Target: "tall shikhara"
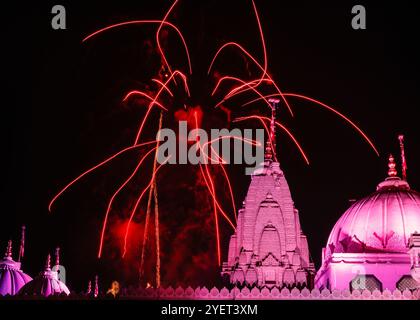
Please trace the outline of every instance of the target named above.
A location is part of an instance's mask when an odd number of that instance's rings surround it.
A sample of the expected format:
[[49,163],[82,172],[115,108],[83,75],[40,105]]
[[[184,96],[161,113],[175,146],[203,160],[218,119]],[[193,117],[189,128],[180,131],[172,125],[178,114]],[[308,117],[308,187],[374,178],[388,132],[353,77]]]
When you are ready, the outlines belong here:
[[231,284],[241,286],[276,287],[312,287],[315,270],[310,258],[307,239],[301,229],[298,211],[294,205],[288,184],[277,160],[275,150],[274,114],[276,103],[273,103],[273,113],[270,137],[266,147],[264,164],[252,174],[251,181],[246,198],[243,204],[243,208],[239,210],[236,230],[230,239],[228,257],[228,261],[223,263],[222,276],[228,276]]

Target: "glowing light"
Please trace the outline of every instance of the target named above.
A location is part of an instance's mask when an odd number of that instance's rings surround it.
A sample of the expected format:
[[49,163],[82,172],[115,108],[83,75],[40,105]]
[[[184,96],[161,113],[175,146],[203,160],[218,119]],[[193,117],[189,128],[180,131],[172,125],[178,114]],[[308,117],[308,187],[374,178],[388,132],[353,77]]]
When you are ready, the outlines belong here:
[[152,81],[157,83],[161,85],[170,95],[172,97],[174,96],[172,92],[163,82],[158,79],[154,79],[156,78],[152,79]]
[[151,186],[153,183],[156,176],[156,175],[162,166],[168,161],[170,157],[165,160],[165,162],[159,165],[156,170],[153,171],[152,176],[149,183],[146,188],[143,189],[136,201],[135,205],[132,210],[129,218],[128,222],[124,239],[124,244],[122,257],[124,258],[126,254],[127,250],[127,243],[129,232],[130,226],[138,207],[144,195]]
[[140,95],[145,97],[154,102],[154,104],[155,104],[161,108],[166,111],[168,111],[168,109],[163,106],[163,105],[156,101],[153,100],[155,99],[151,97],[145,93],[141,91],[136,90],[132,90],[134,91],[131,91],[127,94],[126,95],[123,100],[124,102],[128,100],[131,96],[136,95]]
[[255,85],[257,86],[261,83],[266,75],[270,81],[271,80],[273,85],[285,103],[291,115],[293,116],[293,111],[285,97],[283,95],[280,89],[277,85],[267,73],[268,61],[264,36],[259,16],[254,0],[252,1],[254,12],[256,17],[263,49],[264,59],[264,67],[262,67],[260,63],[242,46],[235,42],[229,42],[220,47],[214,56],[210,65],[208,69],[208,74],[209,74],[215,61],[223,49],[227,47],[232,46],[236,47],[252,60],[258,68],[262,70],[261,80]]
[[[307,164],[309,165],[309,160],[300,144],[299,143],[292,133],[283,125],[280,122],[276,121],[275,124],[285,132],[287,133],[287,134],[291,139],[297,147],[300,153],[304,159]],[[267,117],[257,116],[253,116],[241,117],[234,120],[234,122],[238,122],[247,120],[252,119],[257,119],[261,121],[264,125],[267,132],[269,130],[268,129],[263,120],[271,121],[271,119]]]
[[[223,79],[227,79],[239,82],[248,87],[258,95],[261,99],[265,101],[270,108],[271,110],[271,106],[270,104],[260,92],[252,86],[252,83],[255,81],[247,82],[246,82],[236,77],[228,76],[224,76],[226,77],[221,78],[219,82],[223,80]],[[219,107],[222,104],[229,98],[230,98],[234,95],[230,95],[229,97],[225,96],[225,98],[220,101],[220,102],[216,104],[215,108]]]
[[111,210],[113,202],[115,198],[134,177],[140,168],[145,159],[158,147],[154,147],[145,154],[140,160],[136,167],[131,174],[121,185],[114,193],[109,200],[107,208],[103,222],[103,225],[100,238],[100,242],[98,254],[98,258],[101,258],[102,254],[103,245],[106,228],[109,214]]
[[[285,93],[282,95],[286,96],[298,98],[312,102],[332,112],[337,115],[343,119],[353,127],[364,139],[371,147],[379,157],[379,153],[376,147],[369,137],[361,130],[359,126],[358,126],[351,120],[343,114],[338,111],[334,108],[322,102],[310,97],[303,95],[295,93]],[[257,101],[261,100],[261,97],[259,98],[251,101],[243,105],[243,106],[248,105]],[[274,95],[269,95],[264,97],[264,99],[266,99],[270,97],[279,96],[276,94],[272,94]]]
[[[150,80],[160,85],[153,95],[137,90],[131,91],[125,95],[124,101],[138,95],[146,98],[147,109],[144,115],[139,121],[134,144],[120,151],[84,172],[64,187],[51,201],[48,207],[50,211],[56,200],[69,188],[83,177],[128,151],[151,144],[156,144],[156,146],[143,155],[130,175],[117,189],[112,195],[108,203],[101,231],[98,257],[101,257],[107,225],[114,201],[118,195],[136,175],[146,158],[155,150],[155,157],[150,180],[145,188],[137,191],[135,204],[131,211],[125,231],[122,256],[127,254],[127,243],[130,232],[130,226],[145,194],[149,190],[149,197],[147,205],[140,266],[140,274],[143,267],[152,197],[155,207],[156,259],[156,287],[160,287],[160,247],[158,193],[156,177],[163,164],[157,165],[156,156],[159,146],[158,140],[139,144],[146,123],[151,117],[151,113],[155,105],[168,113],[173,110],[162,102],[163,91],[173,98],[172,83],[178,87],[177,78],[182,80],[185,98],[176,108],[182,107],[189,113],[187,100],[191,95],[188,83],[190,79],[178,69],[173,72],[160,40],[161,31],[164,27],[168,27],[175,31],[181,41],[185,51],[190,75],[192,74],[192,67],[189,50],[183,35],[177,26],[167,21],[174,8],[178,4],[178,0],[174,0],[162,20],[134,20],[113,24],[98,30],[84,38],[83,43],[105,32],[126,26],[141,25],[158,25],[155,35],[157,51],[161,58],[162,67],[166,71],[161,77],[165,80],[154,79]],[[279,95],[293,117],[292,109],[288,102],[289,97],[307,100],[325,108],[333,112],[351,124],[363,137],[378,154],[376,148],[366,135],[348,118],[331,107],[315,99],[293,93],[283,93],[268,72],[268,60],[266,44],[260,17],[254,1],[252,0],[253,10],[256,18],[263,55],[262,63],[237,42],[228,42],[222,45],[216,52],[208,69],[209,74],[218,58],[224,50],[231,47],[243,54],[258,68],[258,75],[251,81],[228,75],[219,79],[211,94],[212,96],[222,91],[222,83],[230,81],[235,82],[222,99],[215,107],[221,107],[228,100],[247,92],[255,93],[259,98],[249,102],[251,103],[262,100],[271,108],[271,104],[266,98]],[[220,235],[219,214],[235,230],[232,220],[222,207],[219,201],[220,190],[216,190],[217,186],[215,178],[220,172],[216,166],[213,171],[208,165],[199,163],[200,173],[206,186],[205,192],[210,196],[213,203],[213,209],[217,255],[219,266],[221,262]],[[229,194],[235,219],[237,219],[235,204],[231,182],[224,166],[226,162],[211,145],[215,140],[202,144],[197,141],[197,149],[211,161],[215,155],[223,177],[226,182],[228,193],[224,184],[223,194]],[[269,137],[270,142],[274,149],[273,139],[270,135],[266,122],[269,118],[257,115],[238,117],[234,122],[256,119],[261,122]],[[303,149],[293,135],[282,123],[276,122],[275,124],[284,131],[297,147],[305,162],[310,163]],[[259,146],[259,142],[249,139],[232,136],[225,136],[218,139],[240,139],[244,142]],[[275,90],[275,94],[266,96],[262,94],[261,87]],[[209,144],[211,149],[211,155],[205,154],[204,149]],[[194,114],[196,128],[198,129],[197,110]],[[159,122],[159,130],[162,125],[162,110]],[[153,132],[157,126],[153,124]]]
[[175,6],[177,4],[178,0],[175,0],[171,7],[170,8],[165,15],[159,26],[159,27],[156,33],[156,40],[158,48],[159,51],[164,62],[168,69],[169,73],[172,73],[171,67],[170,66],[162,49],[160,44],[159,35],[163,25],[167,19],[169,15]]
[[146,114],[143,119],[138,130],[134,144],[136,144],[139,142],[141,133],[148,117],[154,104],[155,104],[160,95],[164,89],[168,84],[176,75],[180,76],[184,83],[185,89],[188,95],[189,96],[190,96],[190,92],[188,86],[186,77],[183,73],[176,69],[166,81],[162,87],[160,88],[158,92],[150,103],[147,110]]
[[127,21],[119,23],[113,24],[98,30],[90,34],[83,39],[82,42],[85,42],[98,35],[107,31],[117,28],[125,26],[140,24],[161,24],[166,25],[172,28],[176,31],[180,38],[183,44],[186,54],[188,62],[189,70],[190,74],[192,74],[192,68],[189,51],[185,39],[177,26],[169,22],[160,20],[134,20],[132,21]]
[[48,209],[51,213],[52,206],[57,199],[70,187],[75,183],[88,174],[99,168],[109,162],[128,151],[147,145],[154,143],[156,142],[154,141],[151,141],[143,143],[134,145],[123,149],[96,165],[85,171],[69,183],[57,194],[53,198],[50,202],[48,208]]

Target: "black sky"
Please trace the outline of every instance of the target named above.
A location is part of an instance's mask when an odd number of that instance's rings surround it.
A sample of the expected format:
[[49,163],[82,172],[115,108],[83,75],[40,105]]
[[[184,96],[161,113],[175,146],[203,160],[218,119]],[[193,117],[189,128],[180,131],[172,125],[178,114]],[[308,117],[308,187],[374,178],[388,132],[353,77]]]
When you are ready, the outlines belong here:
[[[142,63],[141,43],[150,36],[142,28],[126,29],[111,33],[95,43],[84,46],[80,41],[87,34],[111,23],[135,19],[156,19],[162,17],[170,1],[121,1],[61,1],[67,10],[67,30],[54,30],[50,27],[51,9],[56,2],[45,1],[4,9],[4,25],[1,29],[2,49],[2,117],[1,136],[5,142],[2,149],[3,169],[1,189],[0,251],[10,237],[18,241],[20,224],[26,224],[28,231],[25,270],[32,275],[39,271],[48,252],[59,244],[63,250],[63,262],[67,267],[69,280],[76,290],[82,290],[87,280],[104,267],[94,259],[97,243],[96,209],[104,191],[101,184],[93,186],[92,182],[78,188],[76,193],[63,199],[56,213],[50,215],[47,210],[48,202],[58,188],[88,166],[125,145],[135,122],[131,117],[115,111],[126,88],[148,78]],[[292,101],[297,116],[292,119],[284,111],[282,119],[298,137],[310,156],[311,164],[308,168],[284,136],[279,135],[280,161],[289,183],[296,206],[299,210],[302,227],[308,237],[312,257],[319,268],[321,251],[335,222],[349,205],[348,199],[359,198],[375,190],[376,185],[386,176],[386,158],[390,152],[398,155],[397,133],[405,133],[409,183],[414,188],[420,188],[420,155],[418,127],[419,87],[419,20],[409,1],[388,4],[362,1],[257,1],[268,49],[269,69],[273,77],[284,91],[302,93],[331,104],[350,117],[368,133],[379,149],[381,157],[377,157],[353,130],[338,118],[309,104]],[[259,58],[262,52],[250,1],[187,1],[181,1],[171,21],[179,24],[189,44],[196,73],[192,86],[196,92],[206,92],[205,70],[215,50],[225,41],[234,40],[243,44]],[[356,4],[365,4],[367,12],[367,30],[356,31],[351,28],[351,7]],[[237,204],[242,203],[250,179],[235,173],[234,186]],[[228,54],[226,64],[238,62],[233,54]],[[222,245],[226,254],[227,242]]]

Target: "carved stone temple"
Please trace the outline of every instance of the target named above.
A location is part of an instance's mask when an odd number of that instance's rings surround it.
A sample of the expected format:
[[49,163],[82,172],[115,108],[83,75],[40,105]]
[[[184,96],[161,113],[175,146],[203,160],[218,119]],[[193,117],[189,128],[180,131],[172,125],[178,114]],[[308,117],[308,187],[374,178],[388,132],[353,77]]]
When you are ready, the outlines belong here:
[[300,226],[299,215],[292,199],[288,184],[276,156],[275,149],[275,109],[278,101],[272,101],[272,112],[270,140],[266,144],[265,159],[263,165],[252,174],[251,181],[243,207],[238,212],[237,227],[235,232],[230,239],[227,262],[222,263],[222,276],[229,278],[230,283],[237,286],[278,287],[313,287],[313,280],[315,272],[314,264],[311,262],[307,239]]

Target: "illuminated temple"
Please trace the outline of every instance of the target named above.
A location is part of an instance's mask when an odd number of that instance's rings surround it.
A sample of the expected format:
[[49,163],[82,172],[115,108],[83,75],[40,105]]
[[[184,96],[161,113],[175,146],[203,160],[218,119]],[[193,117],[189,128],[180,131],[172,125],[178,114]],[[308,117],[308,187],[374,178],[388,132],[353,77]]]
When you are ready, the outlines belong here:
[[[230,283],[235,286],[280,287],[311,287],[315,270],[310,258],[307,239],[301,229],[298,210],[295,208],[287,181],[276,158],[275,149],[274,111],[271,122],[271,139],[267,142],[264,164],[252,174],[251,181],[243,207],[238,213],[237,226],[235,233],[230,238],[227,262],[223,263],[222,275],[229,278]],[[275,109],[275,101],[273,105],[273,112]]]
[[389,158],[389,167],[388,176],[383,182],[379,183],[374,193],[354,203],[340,218],[332,230],[322,254],[322,265],[316,276],[316,287],[321,288],[336,289],[343,290],[347,289],[370,290],[412,290],[417,289],[420,270],[419,260],[420,244],[420,194],[411,189],[407,181],[403,162],[403,169],[402,178],[398,177],[394,158],[391,154]]
[[[332,300],[412,300],[420,300],[420,194],[412,189],[407,181],[403,141],[400,135],[402,173],[399,178],[394,157],[389,156],[388,177],[377,185],[376,191],[356,202],[339,218],[332,230],[322,253],[322,264],[317,273],[311,259],[307,238],[301,228],[298,210],[294,206],[289,187],[275,153],[275,106],[274,102],[270,130],[270,136],[266,144],[264,162],[251,174],[251,182],[243,206],[238,213],[237,228],[230,238],[227,261],[223,263],[221,273],[228,284],[224,288],[189,287],[167,288],[139,287],[123,288],[120,295],[134,299],[164,299],[231,300],[264,299],[279,300],[283,299]],[[65,276],[60,270],[66,270],[60,265],[59,252],[57,248],[55,264],[52,268],[49,255],[44,269],[33,279],[22,271],[21,263],[24,253],[25,228],[23,227],[17,263],[13,260],[12,241],[8,242],[5,256],[0,261],[0,296],[43,298],[54,296],[66,297],[71,294],[65,283]],[[88,291],[75,296],[83,299],[105,297],[99,290],[98,277],[96,275],[94,292],[89,281]]]

